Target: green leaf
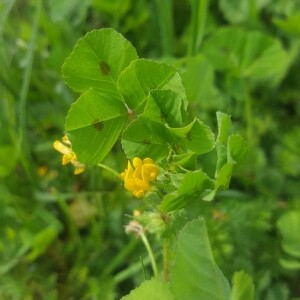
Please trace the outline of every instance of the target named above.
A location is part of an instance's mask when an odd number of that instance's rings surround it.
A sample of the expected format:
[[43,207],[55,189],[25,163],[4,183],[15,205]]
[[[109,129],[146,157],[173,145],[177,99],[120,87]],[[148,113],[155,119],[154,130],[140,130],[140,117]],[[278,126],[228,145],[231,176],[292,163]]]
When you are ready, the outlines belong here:
[[285,132],[285,133],[281,138],[281,143],[276,145],[274,148],[274,160],[279,170],[283,173],[287,175],[296,177],[300,175],[300,139],[298,138],[300,135],[300,126],[295,126],[290,130]]
[[214,69],[212,65],[203,54],[201,54],[194,57],[185,58],[185,59],[181,61],[181,75],[186,91],[187,98],[191,104],[195,107],[199,107],[199,114],[202,110],[206,111],[213,108],[215,111],[215,107],[219,107],[223,104],[218,101],[220,97],[215,86]]
[[78,42],[70,56],[65,61],[63,68],[63,76],[67,84],[76,92],[83,92],[89,89],[90,87],[111,93],[112,90],[116,90],[115,82],[116,82],[120,73],[129,65],[131,61],[137,59],[136,49],[119,33],[112,29],[102,29],[100,30],[95,30],[88,33],[82,38]]
[[121,74],[118,80],[118,87],[125,100],[125,101],[129,108],[133,110],[137,114],[141,112],[144,105],[145,105],[146,99],[151,90],[157,89],[160,90],[172,90],[180,95],[185,110],[187,106],[187,102],[184,88],[180,77],[177,71],[173,67],[163,63],[159,63],[144,59],[140,59],[132,62]]
[[227,189],[229,186],[230,181],[232,176],[233,170],[234,165],[231,163],[225,163],[218,172],[218,173],[216,177],[214,189],[203,198],[203,200],[208,201],[212,201],[216,195],[218,191],[222,188]]
[[178,247],[174,262],[170,272],[170,288],[177,300],[197,300],[201,299],[218,300],[227,300],[230,296],[230,288],[228,282],[218,267],[214,259],[209,241],[206,227],[204,219],[203,218],[190,221],[180,232],[178,236]]
[[279,40],[260,32],[252,31],[246,31],[240,28],[234,27],[223,27],[216,31],[206,42],[203,51],[217,70],[229,70],[233,74],[238,77],[250,79],[254,81],[270,81],[271,84],[276,84],[282,79],[286,72],[289,65],[289,58],[287,53],[283,48]]
[[175,155],[173,157],[173,164],[176,165],[180,166],[187,169],[191,170],[195,169],[197,157],[195,153],[183,153],[185,154]]
[[130,292],[130,294],[121,298],[121,300],[173,300],[174,298],[169,289],[168,285],[158,279],[154,278],[150,279],[152,280],[148,280],[142,283],[142,285]]
[[281,233],[283,238],[282,243],[282,247],[285,252],[295,257],[300,258],[300,234],[299,236],[300,228],[300,211],[291,211],[281,216],[277,222],[277,226]]
[[128,158],[139,157],[143,158],[147,157],[151,158],[155,160],[159,160],[166,157],[169,152],[168,142],[169,140],[168,133],[164,125],[158,122],[152,120],[146,117],[140,116],[127,127],[124,131],[122,137],[122,146],[126,155]]
[[178,126],[182,125],[182,113],[181,109],[182,103],[180,96],[171,90],[152,90],[146,100],[146,103],[144,111],[142,114],[142,116],[161,123],[167,124],[171,126]]
[[202,122],[196,119],[194,121],[185,127],[179,128],[168,128],[170,133],[173,135],[175,142],[179,144],[183,149],[188,149],[194,152],[199,155],[209,152],[215,147],[215,138],[213,133],[209,127]]
[[288,17],[287,19],[283,20],[284,19],[275,18],[273,21],[274,24],[282,30],[287,33],[296,36],[300,37],[300,13],[298,13]]
[[282,267],[287,270],[300,270],[300,261],[298,260],[291,260],[283,259],[279,259],[279,262]]
[[217,134],[216,144],[217,156],[216,173],[216,177],[218,176],[218,172],[227,161],[227,146],[226,148],[228,136],[231,130],[232,125],[231,122],[231,117],[228,115],[221,112],[217,112],[218,135]]
[[242,136],[237,134],[232,134],[234,135],[229,136],[228,140],[227,149],[227,159],[228,163],[231,163],[237,165],[241,164],[246,158],[248,152],[248,148],[247,144],[245,140]]
[[194,195],[201,195],[205,190],[213,188],[213,183],[211,179],[201,169],[196,171],[188,172],[182,177],[182,180],[179,186],[175,192],[166,195],[160,205],[160,209],[167,212],[177,210],[185,207],[195,200]]
[[226,163],[226,164],[222,166],[222,167],[219,171],[216,180],[215,189],[218,190],[222,187],[226,189],[229,187],[229,184],[232,176],[233,170],[234,165],[230,163]]
[[182,125],[182,113],[181,115],[182,100],[178,94],[171,90],[152,90],[150,94],[150,97],[152,97],[159,108],[161,113],[160,115],[163,120],[171,127],[178,127]]
[[[251,17],[252,9],[253,9],[257,10],[256,14],[257,13],[265,6],[270,3],[271,0],[254,0],[250,1],[246,0],[220,0],[219,3],[219,7],[227,21],[228,21],[235,24],[247,21],[250,15]],[[250,7],[254,5],[254,8]]]
[[181,124],[182,120],[181,115],[181,109],[182,101],[178,94],[170,90],[152,90],[146,100],[147,101],[143,113],[127,127],[122,136],[122,145],[127,157],[132,158],[136,156],[141,157],[151,157],[152,159],[159,160],[166,157],[169,152],[170,135],[163,123],[174,124]]
[[230,300],[254,300],[254,286],[252,278],[246,273],[243,271],[239,271],[241,272],[235,272],[233,276],[233,282]]
[[161,92],[165,92],[162,90],[153,90],[149,95],[147,98],[146,103],[144,110],[144,111],[140,116],[156,122],[163,123],[163,118],[162,113],[154,98],[152,96],[152,92],[156,91]]
[[218,133],[217,137],[216,142],[223,145],[226,145],[228,136],[231,130],[231,125],[232,127],[231,120],[231,116],[221,112],[218,112],[216,113],[217,117]]
[[78,161],[87,164],[96,164],[102,161],[111,149],[117,140],[128,118],[128,116],[126,108],[119,98],[114,98],[109,95],[102,94],[93,89],[91,89],[81,95],[77,101],[73,103],[66,119],[65,129],[72,144],[73,151],[76,153]]

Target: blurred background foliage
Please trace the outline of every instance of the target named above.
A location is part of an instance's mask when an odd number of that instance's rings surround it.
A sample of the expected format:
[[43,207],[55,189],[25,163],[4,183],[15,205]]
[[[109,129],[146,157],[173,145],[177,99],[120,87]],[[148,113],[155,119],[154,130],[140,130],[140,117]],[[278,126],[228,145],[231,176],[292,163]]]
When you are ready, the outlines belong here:
[[[61,66],[78,39],[92,29],[112,27],[122,33],[137,49],[139,56],[167,62],[176,66],[182,75],[190,105],[190,113],[216,129],[215,112],[220,110],[231,115],[236,132],[242,133],[249,142],[249,156],[247,162],[236,173],[229,191],[221,191],[213,203],[198,202],[187,209],[191,218],[204,214],[217,262],[229,280],[234,271],[244,270],[254,277],[257,299],[277,300],[296,299],[300,296],[300,197],[299,188],[300,166],[300,56],[300,2],[292,0],[173,0],[63,0],[0,0],[0,278],[0,299],[118,299],[144,280],[141,258],[147,267],[146,253],[136,238],[125,235],[124,228],[133,209],[144,207],[141,202],[130,197],[119,183],[106,170],[90,169],[84,174],[74,177],[71,167],[62,167],[59,155],[53,151],[52,143],[63,135],[64,119],[71,104],[77,96],[64,83],[61,76]],[[115,147],[104,162],[120,172],[125,168],[126,160],[120,147]],[[209,171],[211,158],[208,154],[199,161]]]

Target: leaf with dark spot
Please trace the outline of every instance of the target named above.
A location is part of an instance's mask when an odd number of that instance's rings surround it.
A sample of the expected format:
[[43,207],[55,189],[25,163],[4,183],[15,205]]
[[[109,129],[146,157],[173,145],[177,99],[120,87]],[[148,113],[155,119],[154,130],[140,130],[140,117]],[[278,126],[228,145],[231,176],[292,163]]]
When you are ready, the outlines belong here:
[[102,74],[105,75],[109,75],[110,73],[110,66],[105,62],[103,61],[99,63],[99,66]]
[[101,131],[102,130],[104,126],[104,122],[99,120],[96,120],[92,122],[93,127],[97,129],[99,131]]

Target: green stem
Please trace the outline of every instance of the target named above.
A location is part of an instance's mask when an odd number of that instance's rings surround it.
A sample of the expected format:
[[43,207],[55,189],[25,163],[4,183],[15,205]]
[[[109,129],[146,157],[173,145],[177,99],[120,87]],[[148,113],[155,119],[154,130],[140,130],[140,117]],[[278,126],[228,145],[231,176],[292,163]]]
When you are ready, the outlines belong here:
[[28,49],[27,58],[27,65],[25,69],[24,76],[20,92],[19,99],[18,115],[20,132],[21,137],[20,148],[22,151],[22,157],[21,155],[22,164],[27,175],[32,181],[33,175],[30,167],[32,158],[31,160],[27,135],[26,105],[32,71],[34,54],[37,37],[38,29],[38,23],[41,12],[42,6],[42,1],[38,0],[36,5],[36,9],[32,29],[32,34]]
[[106,165],[99,163],[97,166],[102,168],[108,171],[118,178],[123,181],[123,179],[121,175],[116,171],[110,167]]
[[153,272],[154,276],[154,277],[158,278],[158,270],[156,262],[152,249],[146,236],[143,232],[140,235],[141,238],[145,246],[149,256]]
[[165,239],[164,241],[163,250],[163,273],[164,279],[167,283],[169,280],[169,260],[170,256],[169,247],[169,240]]
[[191,30],[188,48],[188,56],[194,56],[197,52],[201,45],[204,34],[205,26],[207,15],[209,0],[192,0],[192,4],[191,11],[192,9],[191,24]]
[[67,204],[65,199],[59,194],[56,195],[56,198],[57,204],[59,208],[64,215],[64,216],[66,219],[66,226],[69,234],[72,241],[76,241],[80,240],[80,237],[78,232],[77,227],[74,222],[70,214],[70,210],[68,205]]
[[162,49],[164,57],[165,56],[171,56],[173,52],[174,31],[173,18],[173,14],[172,16],[173,11],[172,2],[171,0],[156,0],[156,4],[158,16],[159,27],[161,35]]
[[[140,261],[136,263],[129,266],[129,267],[113,276],[113,279],[115,283],[116,284],[121,282],[129,278],[133,278],[136,273],[140,272],[141,265]],[[143,261],[143,265],[146,266],[150,263],[150,261],[149,257],[146,257]]]

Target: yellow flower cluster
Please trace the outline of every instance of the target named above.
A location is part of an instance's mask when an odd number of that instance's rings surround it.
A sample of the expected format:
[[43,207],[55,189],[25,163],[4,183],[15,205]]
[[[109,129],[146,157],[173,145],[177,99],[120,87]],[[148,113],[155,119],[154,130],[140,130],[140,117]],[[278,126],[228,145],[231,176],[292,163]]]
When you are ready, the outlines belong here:
[[67,136],[65,135],[62,139],[63,143],[59,142],[61,141],[56,140],[53,144],[54,149],[63,154],[62,161],[62,165],[66,165],[66,164],[70,163],[75,166],[74,174],[76,175],[80,174],[84,172],[86,168],[86,166],[78,161],[76,155],[72,150],[71,148],[71,144]]
[[159,173],[159,167],[154,164],[153,160],[149,158],[146,158],[142,161],[140,158],[136,157],[131,161],[133,162],[128,161],[128,166],[125,170],[121,175],[124,180],[124,187],[131,192],[132,192],[135,197],[139,198],[143,197],[146,192],[150,190],[150,182],[155,181]]

